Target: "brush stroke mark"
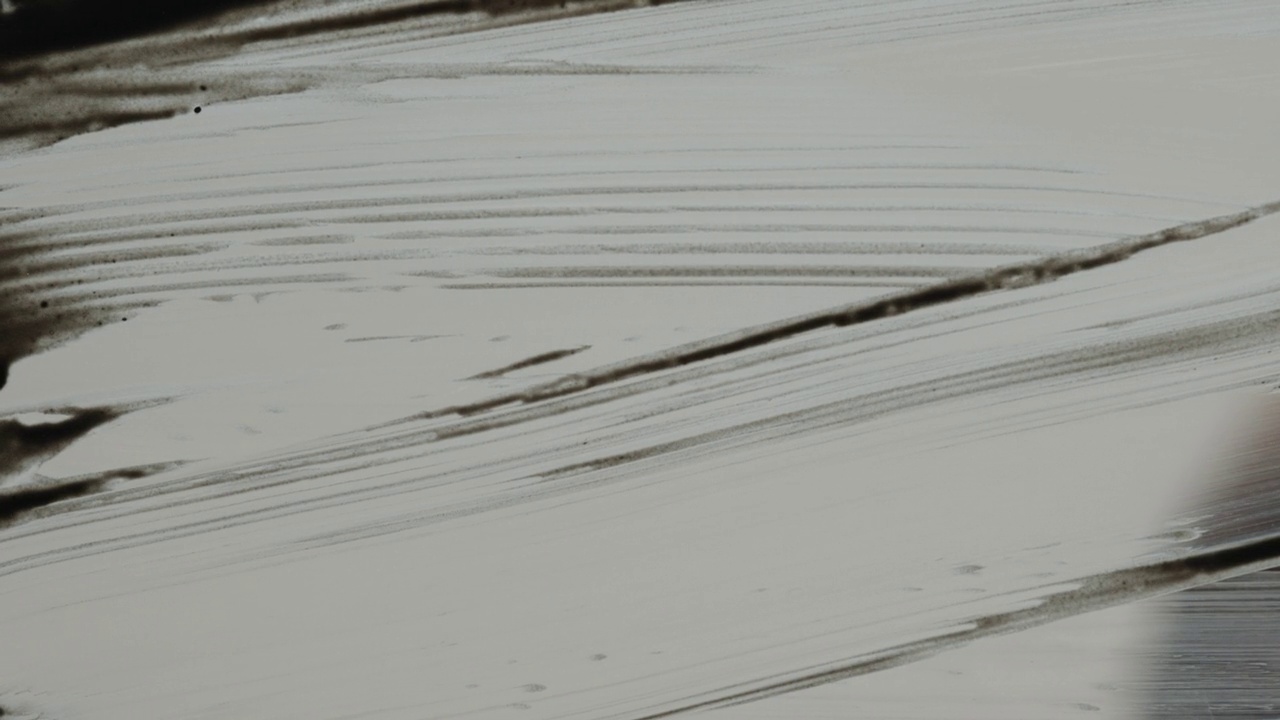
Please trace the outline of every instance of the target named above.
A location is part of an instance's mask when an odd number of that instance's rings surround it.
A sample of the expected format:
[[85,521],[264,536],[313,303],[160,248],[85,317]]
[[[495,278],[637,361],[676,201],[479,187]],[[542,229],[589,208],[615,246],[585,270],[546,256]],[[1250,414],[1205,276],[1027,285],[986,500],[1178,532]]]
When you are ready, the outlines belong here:
[[479,373],[466,379],[470,380],[499,378],[508,373],[534,366],[548,363],[577,354],[590,348],[590,344],[574,348],[564,349],[538,354],[496,369]]
[[[899,385],[884,391],[872,392],[754,421],[545,471],[538,475],[538,482],[558,481],[566,477],[655,458],[709,444],[734,436],[769,428],[785,428],[789,434],[816,431],[837,422],[863,421],[894,412],[1004,387],[1031,386],[1050,378],[1078,377],[1094,370],[1142,363],[1158,357],[1173,358],[1214,350],[1226,354],[1241,337],[1268,326],[1273,337],[1280,337],[1280,311],[1270,311],[1261,315],[1222,321],[1187,330],[1158,333],[1148,337],[1007,362],[975,370]],[[434,430],[438,438],[454,437],[503,426],[506,417],[456,424]],[[1222,537],[1240,537],[1231,527]]]
[[[1003,227],[902,225],[894,226],[793,223],[756,223],[743,225],[727,224],[705,225],[677,224],[659,224],[616,226],[588,226],[565,229],[541,230],[530,228],[490,228],[467,231],[444,231],[437,233],[418,231],[412,237],[421,238],[471,236],[494,237],[533,237],[550,234],[561,235],[585,234],[609,236],[671,234],[726,233],[957,233],[990,234],[1023,234],[1080,238],[1117,239],[1115,234],[1072,229]],[[382,214],[343,219],[349,222],[399,222],[424,219],[419,215],[395,214]]]
[[83,497],[106,489],[114,480],[136,480],[178,468],[185,464],[181,461],[133,466],[57,480],[44,478],[19,488],[0,491],[0,527],[7,527],[22,522],[66,512],[66,508],[55,505],[66,500]]
[[[218,272],[223,278],[231,268],[258,269],[272,264],[300,268],[305,264],[340,263],[433,257],[428,249],[410,248],[381,253],[362,250],[352,243],[335,246],[348,249],[321,254],[300,252],[214,261],[202,258],[231,250],[234,234],[281,231],[281,238],[302,238],[315,220],[266,216],[361,208],[490,200],[493,194],[435,194],[280,203],[262,202],[264,190],[255,190],[256,204],[190,211],[137,212],[92,219],[65,220],[59,215],[119,207],[119,202],[68,203],[39,211],[14,212],[7,217],[12,221],[0,228],[0,280],[0,366],[157,303],[140,295],[200,287],[195,283],[156,283],[154,259],[187,257],[193,262],[165,266],[164,273]],[[510,195],[534,200],[559,195],[671,192],[682,190],[726,192],[743,187],[776,187],[782,184],[685,185],[684,186],[536,189]],[[423,221],[537,216],[542,213],[528,208],[419,212]],[[149,198],[156,203],[226,196],[241,198],[244,188],[226,193],[170,193]],[[953,183],[855,183],[848,186],[941,189],[979,186]],[[419,181],[446,183],[462,180],[541,176],[505,173],[498,175],[453,174]],[[917,227],[951,231],[994,232],[1008,229],[983,224],[948,226],[933,224]],[[133,279],[130,289],[98,290],[100,282]],[[759,278],[749,284],[740,277],[721,280],[746,285],[777,284],[777,278]],[[867,225],[839,227],[898,231],[914,226]],[[1027,233],[1051,234],[1055,228],[1028,226]],[[895,277],[894,287],[918,285],[918,281]],[[1053,188],[1053,192],[1092,192],[1087,189]],[[806,184],[799,189],[831,188],[830,184]],[[227,278],[227,286],[256,281]],[[1029,190],[1026,185],[999,185],[1006,189]],[[29,341],[16,348],[4,346],[25,338]],[[346,222],[352,218],[325,218],[328,223]],[[421,271],[406,268],[400,272],[421,276]],[[832,284],[810,278],[806,285]],[[335,233],[319,233],[310,237],[331,238]],[[280,278],[277,282],[304,282],[300,279]],[[855,278],[857,284],[882,285]],[[292,186],[265,191],[288,192]],[[571,209],[578,214],[596,210]],[[123,243],[138,243],[125,249]],[[269,240],[257,244],[269,247]]]
[[1008,256],[1041,254],[1029,250],[1026,245],[1014,243],[967,243],[963,242],[925,243],[830,241],[795,241],[790,240],[775,242],[753,242],[731,241],[720,243],[631,243],[624,245],[591,244],[482,247],[467,252],[478,255],[548,256],[569,255],[587,256],[594,255],[716,255],[724,254],[747,255],[788,254],[813,255],[947,255]]
[[874,300],[796,318],[677,348],[668,352],[573,375],[517,393],[498,396],[485,401],[421,413],[395,422],[430,419],[447,415],[473,415],[506,405],[536,403],[642,375],[659,372],[758,347],[822,329],[846,327],[956,301],[998,290],[1021,288],[1053,281],[1072,274],[1121,262],[1141,252],[1173,243],[1194,240],[1218,234],[1280,211],[1280,200],[1240,212],[1188,223],[1088,249],[1064,253],[1026,263],[1014,264]]
[[[12,12],[0,13],[0,154],[45,146],[76,135],[132,123],[199,113],[210,103],[297,92],[333,82],[358,82],[361,74],[335,67],[240,73],[213,70],[202,63],[235,55],[250,45],[274,42],[298,43],[319,38],[329,42],[354,32],[419,30],[425,34],[443,35],[656,5],[656,0],[572,0],[565,2],[482,0],[424,0],[394,3],[263,2],[259,0],[200,0],[177,4],[151,0],[134,0],[121,4],[105,4],[91,0],[28,0],[16,3]],[[431,76],[430,68],[407,68],[364,77],[364,81]],[[435,17],[454,16],[458,21],[441,26],[421,25]],[[536,66],[507,68],[511,74],[547,73]],[[443,76],[467,76],[465,67]]]
[[1280,565],[1280,537],[1269,537],[1230,547],[1171,560],[1085,577],[1073,582],[1078,587],[1045,596],[1032,607],[975,618],[969,621],[964,629],[897,646],[823,667],[807,669],[790,676],[778,675],[726,687],[701,698],[687,698],[685,702],[675,707],[637,715],[613,716],[633,720],[655,720],[737,706],[788,693],[815,687],[912,663],[984,638],[1018,632],[1070,617],[1198,586]]
[[[733,424],[669,443],[528,477],[529,467],[559,456],[577,440],[557,446],[554,438],[541,450],[376,484],[361,482],[311,497],[286,497],[276,504],[169,527],[100,540],[91,547],[60,548],[0,563],[0,576],[85,556],[151,544],[247,524],[275,521],[298,513],[417,492],[426,487],[448,487],[507,473],[520,480],[501,484],[492,495],[437,505],[292,542],[290,551],[327,546],[401,532],[523,504],[557,498],[605,484],[652,475],[654,464],[619,473],[617,466],[681,452],[680,460],[690,460],[692,450],[701,455],[845,426],[946,399],[1035,383],[1050,377],[1081,377],[1108,367],[1129,367],[1131,372],[1151,369],[1126,363],[1167,356],[1173,350],[1218,354],[1230,350],[1229,340],[1258,330],[1258,319],[1247,316],[1188,331],[1159,333],[1142,341],[1126,341],[1104,348],[1081,348],[1054,356],[1038,356],[993,367],[956,373],[891,390],[873,392],[751,422]],[[630,386],[604,391],[605,398],[578,396],[515,412],[506,417],[417,430],[373,441],[363,437],[347,445],[324,441],[316,449],[137,490],[124,490],[69,503],[81,507],[120,506],[114,514],[101,513],[76,523],[81,525],[121,516],[171,512],[181,507],[269,488],[306,485],[349,473],[367,471],[404,458],[395,451],[428,445],[415,455],[423,457],[443,452],[429,447],[438,441],[459,438],[611,400],[638,391]],[[125,505],[132,501],[172,495],[180,497],[142,507]],[[1266,328],[1280,328],[1280,311],[1267,311]],[[686,368],[691,376],[715,375],[714,368]],[[47,525],[15,537],[58,531],[56,525]],[[1275,332],[1253,339],[1254,344],[1274,344]],[[491,459],[493,439],[478,439]],[[680,395],[687,405],[700,405],[702,398]],[[648,382],[666,387],[668,378],[652,378]],[[178,495],[189,490],[200,490],[197,497]],[[835,360],[847,366],[848,357]]]
[[[853,182],[734,182],[619,184],[584,184],[485,191],[368,196],[268,203],[265,195],[306,191],[354,189],[350,183],[301,184],[263,186],[209,193],[170,193],[132,198],[133,204],[175,204],[219,198],[246,198],[247,203],[203,210],[186,209],[164,213],[151,212],[42,226],[39,235],[82,233],[90,237],[106,239],[139,238],[142,226],[190,223],[197,220],[224,221],[229,217],[242,218],[324,211],[378,209],[420,205],[429,206],[516,200],[543,201],[552,198],[591,198],[633,195],[735,194],[749,192],[923,190],[1034,193],[1057,193],[1076,196],[1185,202],[1180,197],[1121,192],[1074,185],[1031,185],[1026,183],[865,181]],[[421,210],[409,212],[351,215],[329,218],[331,222],[362,223],[583,216],[615,212],[646,214],[684,211],[677,207],[614,208],[545,207]],[[920,232],[993,234],[1009,233],[1116,239],[1114,234],[1041,226],[915,224],[811,224],[781,223],[766,227],[783,233],[801,229],[816,231],[905,233]],[[464,183],[540,180],[559,177],[584,180],[605,176],[656,176],[660,178],[696,172],[665,168],[656,170],[551,172],[439,175],[360,183],[356,189],[410,184],[447,186]],[[867,212],[886,211],[916,212],[943,211],[1014,212],[1012,208],[986,206],[970,208],[941,205],[867,205],[836,209]],[[760,224],[652,225],[669,232],[721,229],[749,231]],[[97,202],[54,206],[59,214],[118,208],[118,204]],[[771,205],[725,206],[724,212],[772,210]],[[53,215],[54,208],[44,208],[37,218],[14,218],[14,223]],[[14,239],[31,240],[37,231],[12,233]],[[628,228],[613,226],[595,232],[623,231]],[[1023,207],[1022,213],[1056,212]],[[102,233],[109,229],[127,231],[123,233]],[[416,233],[392,236],[417,238]],[[198,229],[178,227],[190,233]]]
[[[912,39],[958,35],[1003,26],[1028,27],[1094,16],[1115,15],[1159,4],[1162,0],[1131,0],[1090,5],[1082,3],[1065,5],[1050,0],[1028,4],[1041,7],[1034,10],[1019,10],[1017,5],[973,2],[970,8],[954,8],[949,4],[934,8],[889,12],[853,19],[845,17],[842,22],[831,22],[836,18],[814,11],[807,22],[794,23],[795,9],[788,7],[785,15],[781,13],[757,19],[756,24],[764,23],[768,33],[731,33],[728,39],[712,39],[703,34],[698,38],[704,45],[720,48],[749,45],[756,49],[768,47],[783,47],[800,42],[812,42],[818,38],[837,38],[854,45],[895,42]],[[873,13],[882,5],[868,4]]]
[[66,499],[78,497],[100,491],[106,484],[106,479],[69,482],[52,485],[41,485],[36,487],[0,494],[0,527],[12,524],[14,520],[34,510]]
[[972,272],[963,268],[939,266],[747,266],[737,265],[695,266],[627,266],[534,267],[506,268],[487,270],[485,274],[500,278],[561,280],[568,279],[594,279],[731,278],[754,277],[806,278],[857,277],[880,278],[949,278],[964,277]]
[[[183,115],[199,115],[211,105],[266,96],[293,94],[323,86],[349,87],[399,79],[457,79],[476,76],[583,75],[639,75],[730,72],[724,69],[681,67],[652,67],[540,63],[517,66],[468,64],[361,69],[328,66],[281,71],[240,71],[157,68],[141,75],[137,69],[95,67],[37,79],[31,76],[0,87],[0,155],[40,148],[74,136],[138,122],[176,118]],[[203,82],[189,80],[196,73]],[[0,67],[0,80],[6,75]],[[289,127],[285,124],[263,127]]]
[[[138,240],[165,236],[182,237],[272,229],[302,231],[309,228],[299,219],[269,217],[340,210],[366,210],[366,214],[329,216],[325,222],[348,224],[396,223],[411,222],[436,223],[451,220],[570,217],[608,213],[609,209],[575,208],[566,210],[528,209],[368,211],[417,205],[434,206],[517,200],[545,201],[554,197],[595,197],[625,195],[684,195],[688,193],[714,193],[816,191],[876,191],[880,190],[1033,192],[1164,200],[1170,199],[1078,187],[996,183],[866,182],[810,183],[738,182],[734,183],[603,184],[545,188],[539,187],[503,192],[453,192],[305,201],[267,202],[265,194],[325,189],[312,186],[261,187],[252,204],[222,206],[215,210],[184,210],[136,214],[89,220],[46,221],[34,228],[8,228],[0,236],[29,252],[29,243],[40,242],[46,247]],[[908,224],[847,224],[803,225],[787,223],[766,227],[771,232],[895,233],[1042,234],[1048,236],[1117,239],[1116,234],[1029,225],[1008,228],[1004,225]],[[492,176],[469,174],[415,179],[414,183],[501,182],[517,179],[548,179],[549,173],[509,173]],[[648,232],[760,232],[760,224],[648,225]],[[178,206],[215,197],[242,197],[241,192],[136,197],[134,205],[164,202]],[[82,213],[116,206],[87,202],[55,208],[60,213]],[[442,236],[442,232],[408,231],[388,235],[409,240]],[[604,234],[636,234],[615,224],[580,231]],[[496,228],[485,233],[498,238],[505,232],[519,236],[541,233],[501,231]],[[895,211],[952,210],[948,208],[890,208]],[[571,173],[572,178],[591,178],[596,173]],[[456,237],[461,231],[450,231],[446,237]],[[644,211],[660,214],[660,207]],[[654,174],[669,174],[667,170],[655,170]]]
[[[342,3],[335,12],[332,4],[273,2],[258,0],[191,0],[177,5],[163,0],[127,0],[109,5],[91,0],[12,0],[11,10],[0,16],[0,63],[25,60],[122,40],[164,34],[172,30],[193,27],[205,31],[206,43],[218,42],[239,47],[249,43],[293,38],[386,25],[439,15],[460,15],[476,13],[498,16],[530,11],[565,10],[604,12],[660,4],[635,0],[629,2],[590,0],[421,0],[414,2]],[[251,8],[242,18],[256,20],[267,27],[236,27],[236,10]],[[566,14],[558,12],[532,13],[530,19],[550,19]],[[305,17],[308,4],[311,10],[328,10],[328,14]]]
[[[750,192],[784,193],[814,191],[927,191],[1064,195],[1073,201],[1125,199],[1192,202],[1182,197],[1123,192],[1078,185],[977,182],[908,182],[900,181],[780,182],[671,182],[666,178],[689,172],[666,167],[658,170],[500,173],[466,173],[409,177],[379,181],[244,186],[234,190],[154,194],[131,198],[131,205],[187,205],[212,199],[246,198],[246,203],[203,210],[153,211],[84,220],[56,221],[57,215],[120,208],[118,203],[90,202],[60,204],[12,218],[14,224],[40,219],[39,229],[6,230],[3,237],[26,241],[76,234],[93,242],[151,238],[171,232],[187,235],[232,227],[252,229],[251,222],[261,223],[260,228],[307,229],[305,225],[264,216],[345,210],[373,210],[417,206],[432,207],[409,211],[356,214],[326,218],[333,223],[433,222],[455,220],[582,216],[617,212],[648,214],[685,211],[670,205],[615,210],[615,206],[439,209],[435,206],[516,200],[599,199],[626,196],[709,194],[729,196]],[[800,227],[831,232],[938,233],[1011,233],[1116,239],[1116,234],[1089,232],[1036,224],[1012,228],[1002,224],[926,224],[918,221],[904,224],[830,224],[822,226],[779,223],[773,229],[787,233]],[[545,180],[556,177],[579,179],[579,184],[549,187],[528,187],[497,191],[367,195],[364,190],[375,187],[490,182],[506,184],[516,180]],[[918,205],[862,205],[836,209],[860,212],[986,212],[1002,215],[1019,209],[987,206]],[[325,190],[360,191],[354,196],[305,201],[269,202],[270,195]],[[655,177],[666,182],[607,184],[589,181],[600,176]],[[667,231],[695,231],[704,228],[749,229],[759,225],[669,225]],[[772,211],[772,205],[766,204],[722,208],[725,212]],[[1096,213],[1021,208],[1021,213],[1052,213],[1088,217]],[[416,239],[423,236],[411,231],[387,237]],[[244,177],[241,173],[215,176],[223,180]],[[206,225],[191,227],[196,220],[214,221]],[[623,228],[605,226],[601,232]]]
[[[1101,372],[1138,372],[1151,369],[1149,361],[1175,362],[1212,353],[1216,357],[1275,342],[1278,312],[1266,311],[1180,330],[1156,332],[1144,338],[1094,345],[1017,360],[978,370],[950,372],[893,389],[867,392],[801,410],[773,415],[750,423],[729,425],[697,436],[569,466],[546,465],[543,456],[558,457],[563,450],[554,439],[540,452],[470,468],[477,472],[491,472],[509,462],[517,477],[528,477],[531,465],[542,464],[546,469],[530,480],[540,477],[545,485],[532,495],[527,484],[512,485],[520,502],[572,491],[600,483],[590,475],[566,484],[568,476],[683,451],[709,452],[742,442],[752,443],[861,422],[896,411],[997,388],[1009,388],[1069,374],[1086,379]],[[773,362],[805,350],[802,346],[771,351],[765,359],[748,357],[694,367],[637,382],[501,413],[494,417],[416,428],[381,437],[358,433],[350,440],[333,439],[312,449],[181,480],[173,480],[144,492],[119,491],[93,505],[122,503],[226,484],[216,497],[322,478],[394,462],[393,453],[422,446],[414,455],[421,457],[438,453],[435,443],[529,422],[743,368],[762,361]],[[237,523],[363,499],[413,491],[451,477],[448,472],[362,486],[237,516]],[[402,521],[381,523],[377,529],[357,528],[348,533],[331,533],[326,544],[349,537],[391,532],[512,504],[498,497],[488,501],[441,508],[435,513],[416,513]],[[863,353],[882,351],[920,341],[914,332],[905,337],[859,349],[828,360],[843,366],[857,363]],[[727,385],[711,397],[681,395],[678,403],[665,402],[660,415],[740,392],[735,385]],[[145,509],[120,509],[121,513],[165,510],[194,502],[180,497]],[[1016,300],[967,312],[971,317],[1021,304]],[[828,348],[848,340],[833,337],[819,345]],[[953,323],[958,315],[927,321]],[[459,475],[449,482],[464,482],[472,475]],[[789,373],[812,362],[782,370]],[[609,481],[622,479],[614,472]]]
[[63,413],[71,416],[61,421],[36,424],[25,424],[15,419],[0,420],[0,486],[31,471],[94,429],[121,416],[120,410],[113,408],[74,409]]

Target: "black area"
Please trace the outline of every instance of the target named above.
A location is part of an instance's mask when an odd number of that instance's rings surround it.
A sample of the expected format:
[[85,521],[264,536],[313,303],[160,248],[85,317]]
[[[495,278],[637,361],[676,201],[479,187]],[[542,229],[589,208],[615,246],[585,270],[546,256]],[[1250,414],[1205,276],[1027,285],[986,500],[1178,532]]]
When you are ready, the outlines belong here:
[[1233,547],[1199,554],[1168,564],[1172,567],[1179,564],[1190,571],[1204,574],[1220,572],[1257,563],[1266,562],[1280,556],[1280,536],[1253,541]]
[[0,496],[0,525],[6,524],[31,511],[59,501],[78,497],[98,491],[105,485],[106,480],[84,480],[59,485],[18,491]]
[[0,16],[0,62],[84,47],[148,34],[169,29],[231,10],[264,3],[260,0],[128,0],[124,2],[109,2],[102,0],[14,0],[15,12]]

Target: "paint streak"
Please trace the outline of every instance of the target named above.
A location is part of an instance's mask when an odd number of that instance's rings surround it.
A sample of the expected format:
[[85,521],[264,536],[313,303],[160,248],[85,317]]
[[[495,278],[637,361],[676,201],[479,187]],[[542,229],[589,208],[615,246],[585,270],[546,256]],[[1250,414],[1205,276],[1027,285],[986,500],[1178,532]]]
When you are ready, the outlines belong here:
[[44,480],[28,484],[16,489],[0,490],[0,527],[10,526],[25,521],[47,517],[66,510],[56,505],[67,500],[84,497],[104,490],[115,480],[135,480],[179,468],[183,462],[144,465],[110,470],[56,481]]
[[1073,581],[1078,587],[1048,595],[1029,608],[975,618],[967,623],[970,627],[919,641],[907,643],[867,656],[784,679],[766,678],[725,688],[706,699],[688,701],[673,708],[647,713],[609,716],[634,720],[656,720],[732,707],[897,667],[931,657],[942,651],[958,648],[976,640],[1025,630],[1084,613],[1133,602],[1275,567],[1280,565],[1280,537],[1271,537],[1232,547],[1173,560],[1096,575]]
[[589,344],[579,347],[552,351],[532,356],[499,368],[474,375],[470,379],[489,379],[498,378],[511,372],[539,365],[548,363],[574,355],[590,348]]
[[639,376],[663,371],[743,351],[827,328],[846,327],[969,298],[997,290],[1016,289],[1050,282],[1079,272],[1122,262],[1141,252],[1173,243],[1210,237],[1280,211],[1280,202],[1273,202],[1240,212],[1189,223],[1084,250],[1065,253],[1029,262],[1010,265],[874,300],[737,332],[730,336],[704,341],[660,354],[585,373],[576,374],[517,393],[499,396],[485,401],[417,414],[406,420],[428,419],[447,415],[472,415],[515,403],[528,404],[560,397]]

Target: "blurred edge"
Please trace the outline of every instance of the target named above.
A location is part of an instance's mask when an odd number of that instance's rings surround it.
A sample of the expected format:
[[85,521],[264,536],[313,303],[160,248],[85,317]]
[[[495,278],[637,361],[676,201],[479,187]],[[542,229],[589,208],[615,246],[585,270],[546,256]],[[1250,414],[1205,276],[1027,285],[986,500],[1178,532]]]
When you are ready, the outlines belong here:
[[[1225,580],[1162,597],[1149,605],[1155,632],[1137,651],[1141,671],[1137,688],[1142,717],[1161,720],[1208,718],[1238,720],[1280,717],[1280,567]],[[1223,469],[1200,496],[1192,500],[1185,515],[1196,536],[1187,543],[1191,551],[1232,546],[1280,534],[1280,398],[1272,394],[1243,409],[1239,443],[1226,448],[1218,466]]]

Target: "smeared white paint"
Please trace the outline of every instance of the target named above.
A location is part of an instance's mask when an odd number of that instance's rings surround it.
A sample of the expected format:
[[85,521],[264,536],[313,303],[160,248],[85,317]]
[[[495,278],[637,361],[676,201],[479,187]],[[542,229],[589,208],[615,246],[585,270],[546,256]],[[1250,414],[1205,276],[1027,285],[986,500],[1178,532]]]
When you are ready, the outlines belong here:
[[[1129,566],[1170,545],[1157,534],[1203,481],[1250,395],[1276,387],[1278,219],[1271,218],[1043,284],[994,292],[845,328],[829,328],[529,404],[512,403],[461,416],[446,410],[582,377],[684,345],[941,281],[1255,207],[1280,198],[1280,167],[1267,151],[1278,119],[1273,12],[1267,2],[1111,3],[809,3],[749,1],[684,4],[443,38],[398,37],[251,48],[217,68],[458,67],[464,77],[397,80],[211,105],[200,114],[111,129],[0,162],[0,205],[45,212],[7,227],[65,245],[54,256],[166,248],[174,255],[84,266],[89,288],[157,305],[15,365],[0,400],[4,413],[165,399],[97,429],[39,469],[54,478],[176,460],[191,462],[50,507],[51,514],[0,530],[0,677],[31,706],[77,717],[631,718],[964,627],[976,618],[1028,606],[1084,576]],[[803,717],[829,713],[950,718],[975,668],[1094,635],[1090,658],[1125,608],[973,646],[920,664],[719,712],[726,717]],[[1029,692],[983,716],[1125,715],[1119,696],[1080,669],[1069,692]],[[475,376],[540,354],[588,345],[582,352],[489,379]],[[1009,686],[1038,688],[1030,662],[1005,664]],[[608,73],[537,72],[570,66],[614,68]],[[918,693],[903,706],[891,689]]]

